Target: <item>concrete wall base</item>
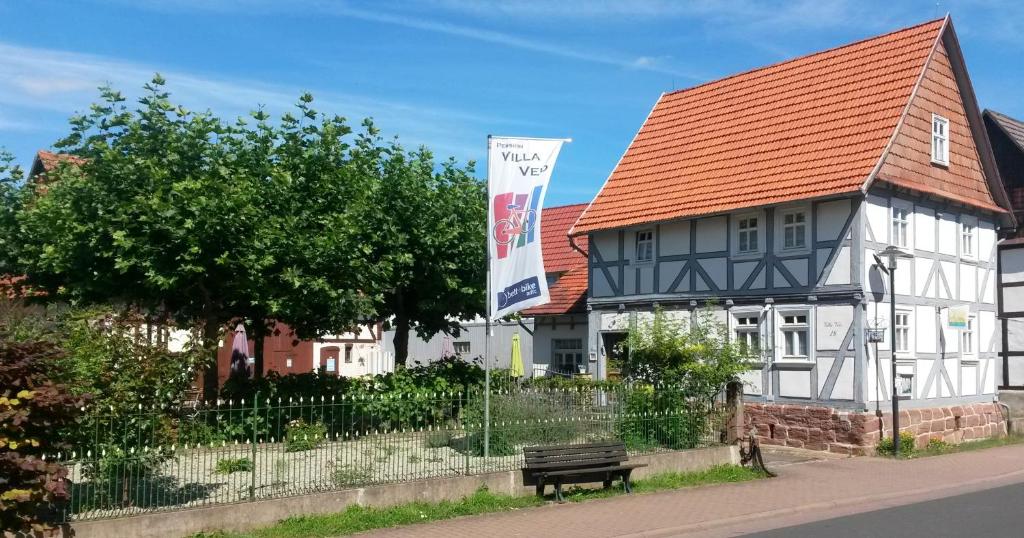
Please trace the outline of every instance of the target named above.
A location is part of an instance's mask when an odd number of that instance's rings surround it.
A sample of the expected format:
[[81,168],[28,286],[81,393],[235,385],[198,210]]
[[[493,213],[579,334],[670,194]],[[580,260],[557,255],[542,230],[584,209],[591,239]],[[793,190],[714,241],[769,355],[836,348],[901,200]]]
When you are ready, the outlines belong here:
[[[116,519],[74,522],[72,528],[76,538],[120,536],[171,537],[178,538],[199,532],[216,530],[243,531],[269,525],[291,516],[340,512],[351,505],[386,507],[417,501],[457,500],[472,494],[484,485],[492,492],[513,495],[533,495],[534,489],[523,486],[521,471],[507,471],[480,475],[433,479],[384,485],[301,496],[269,499],[246,503],[217,505],[200,508],[149,514]],[[740,463],[737,446],[721,446],[710,448],[668,452],[634,457],[630,460],[649,465],[635,471],[633,477],[638,478],[660,473],[702,470],[716,465]]]
[[[790,405],[748,404],[744,406],[748,429],[753,428],[760,443],[764,445],[786,446],[854,455],[871,454],[881,439],[892,435],[892,413],[884,413],[880,416],[867,412],[837,410],[829,407]],[[951,444],[1007,434],[1007,424],[998,403],[976,403],[956,406],[900,410],[900,431],[914,434],[917,448],[922,448],[934,437]]]

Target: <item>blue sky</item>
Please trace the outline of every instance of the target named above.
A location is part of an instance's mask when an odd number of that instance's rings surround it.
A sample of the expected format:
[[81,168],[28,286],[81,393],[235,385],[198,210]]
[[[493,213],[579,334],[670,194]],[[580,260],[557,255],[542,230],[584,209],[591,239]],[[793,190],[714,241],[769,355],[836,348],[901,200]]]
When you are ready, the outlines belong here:
[[388,135],[398,134],[405,145],[427,144],[440,156],[483,160],[486,134],[573,137],[555,169],[548,204],[589,201],[600,187],[661,92],[684,87],[907,26],[952,13],[980,104],[1024,119],[1024,2],[989,0],[936,1],[806,0],[779,2],[511,0],[495,1],[348,2],[321,0],[0,0],[0,142],[27,168],[36,149],[50,147],[67,129],[67,118],[97,98],[96,87],[106,81],[132,97],[157,70],[166,77],[177,100],[192,108],[211,109],[225,118],[242,114],[260,104],[275,114],[287,109],[303,90],[314,93],[318,109],[357,120],[371,115]]

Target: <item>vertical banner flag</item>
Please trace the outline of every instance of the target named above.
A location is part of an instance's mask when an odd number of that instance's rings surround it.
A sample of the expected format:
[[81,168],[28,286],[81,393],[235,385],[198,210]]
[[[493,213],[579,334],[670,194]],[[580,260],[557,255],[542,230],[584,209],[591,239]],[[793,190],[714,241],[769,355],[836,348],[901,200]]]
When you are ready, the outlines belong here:
[[488,232],[489,274],[488,291],[489,316],[494,319],[537,305],[547,303],[549,298],[540,241],[541,215],[544,198],[554,165],[564,140],[496,137],[490,137],[488,144]]

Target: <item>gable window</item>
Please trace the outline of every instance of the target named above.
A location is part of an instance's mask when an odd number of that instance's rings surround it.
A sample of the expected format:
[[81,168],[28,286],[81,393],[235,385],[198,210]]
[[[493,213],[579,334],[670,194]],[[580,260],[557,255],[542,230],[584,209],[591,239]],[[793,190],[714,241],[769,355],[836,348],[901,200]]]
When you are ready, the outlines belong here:
[[783,214],[783,249],[803,249],[806,245],[806,213],[802,211],[797,211]]
[[961,257],[974,257],[975,253],[974,251],[975,225],[972,223],[964,222],[961,226]]
[[758,355],[760,350],[760,338],[759,315],[755,313],[736,314],[734,332],[735,340],[740,349],[740,352],[746,357],[752,357]]
[[344,362],[351,365],[353,356],[353,344],[346,344],[345,349]]
[[961,349],[962,355],[966,356],[975,354],[974,337],[974,326],[975,316],[969,316],[964,327],[961,331]]
[[892,235],[891,244],[898,247],[907,247],[908,243],[909,217],[910,211],[907,207],[892,206]]
[[787,312],[782,314],[781,329],[781,333],[783,341],[783,356],[787,359],[809,359],[809,338],[810,326],[808,322],[808,312]]
[[910,312],[897,312],[895,316],[894,333],[895,340],[894,347],[894,351],[905,353],[910,351]]
[[755,216],[749,216],[745,217],[741,217],[738,222],[738,246],[737,251],[740,253],[751,253],[758,252],[759,247],[758,240],[758,218]]
[[644,230],[636,232],[636,260],[638,263],[653,262],[654,240],[652,230]]
[[939,115],[933,114],[932,119],[932,132],[931,159],[933,163],[944,165],[949,165],[949,120]]

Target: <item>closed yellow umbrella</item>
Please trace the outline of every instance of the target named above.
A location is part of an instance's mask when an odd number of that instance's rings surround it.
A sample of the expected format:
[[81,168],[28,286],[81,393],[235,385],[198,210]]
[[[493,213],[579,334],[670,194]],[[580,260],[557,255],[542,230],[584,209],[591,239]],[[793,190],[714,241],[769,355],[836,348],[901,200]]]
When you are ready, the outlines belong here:
[[523,377],[525,372],[524,366],[522,358],[520,338],[519,334],[515,333],[512,338],[511,360],[510,375],[514,377]]

